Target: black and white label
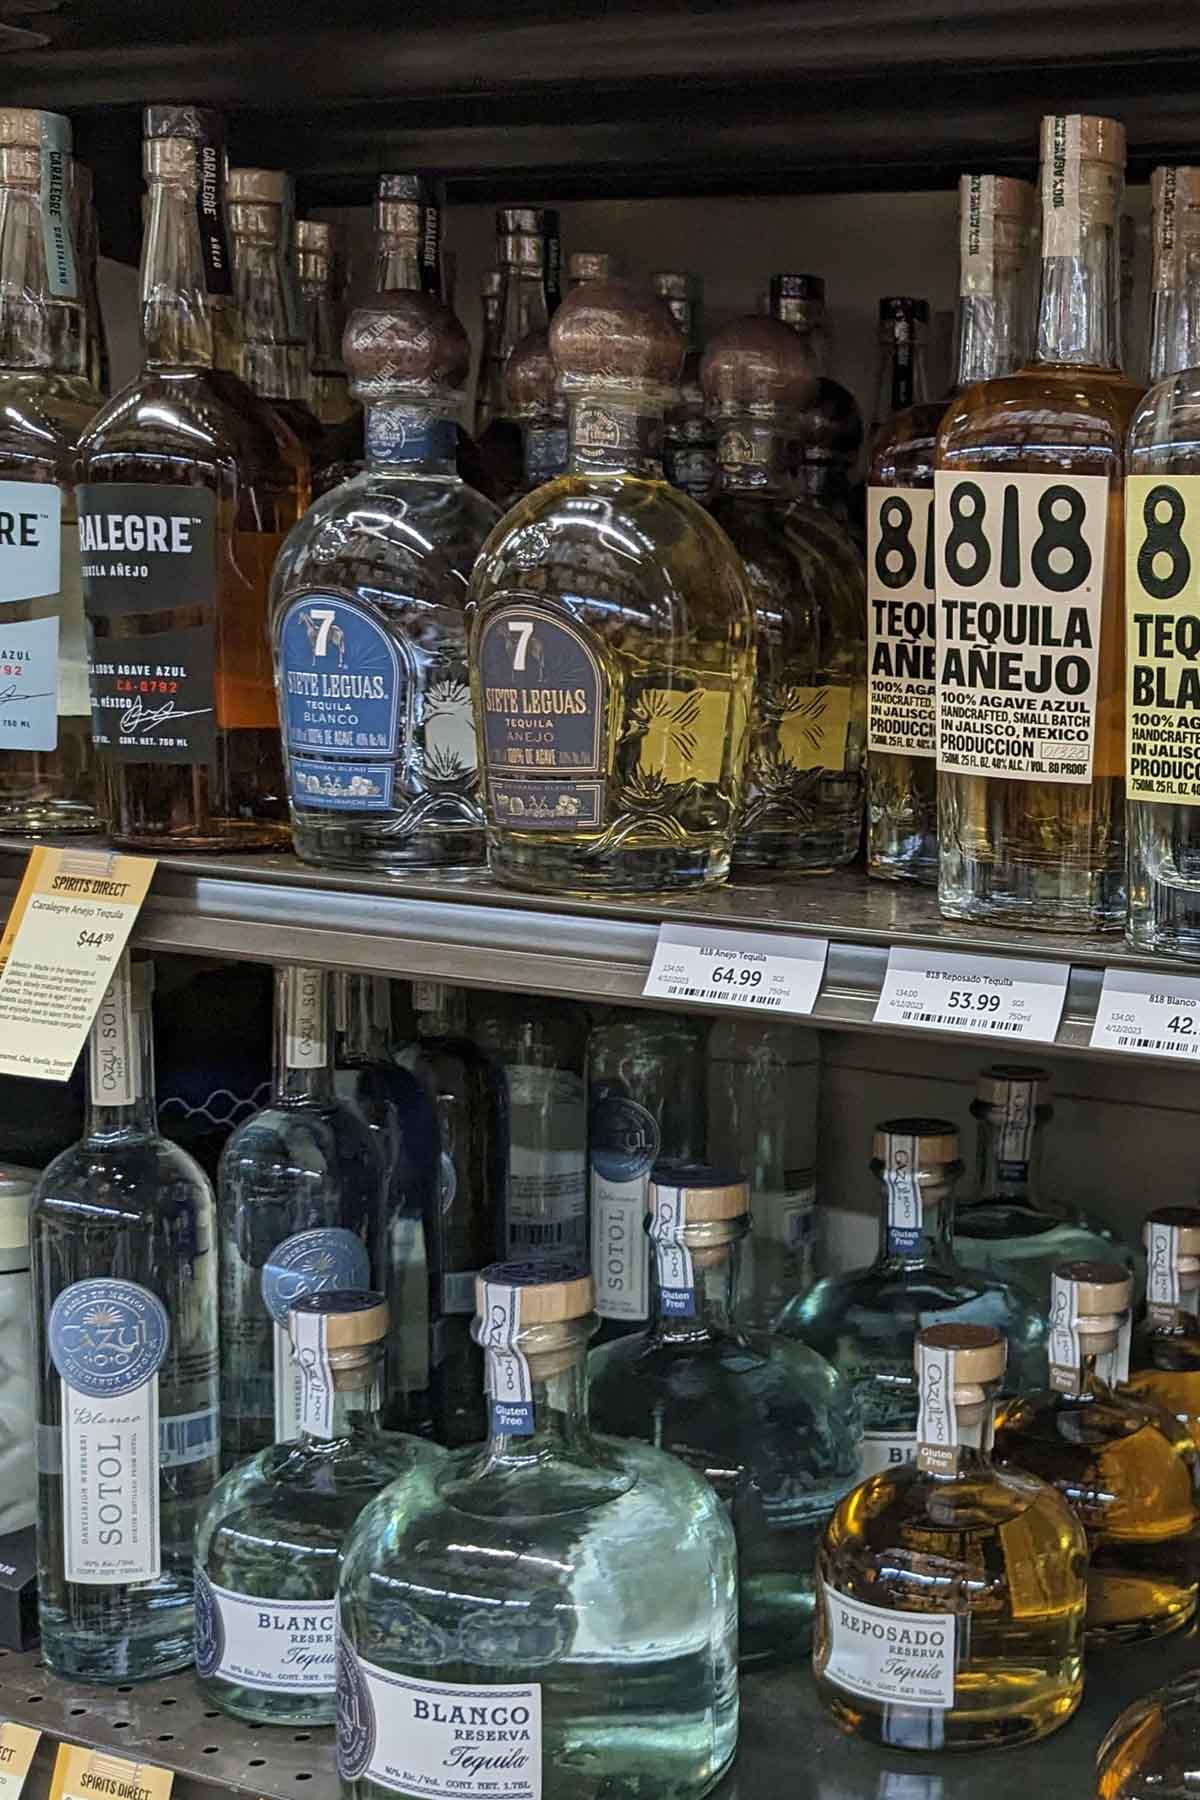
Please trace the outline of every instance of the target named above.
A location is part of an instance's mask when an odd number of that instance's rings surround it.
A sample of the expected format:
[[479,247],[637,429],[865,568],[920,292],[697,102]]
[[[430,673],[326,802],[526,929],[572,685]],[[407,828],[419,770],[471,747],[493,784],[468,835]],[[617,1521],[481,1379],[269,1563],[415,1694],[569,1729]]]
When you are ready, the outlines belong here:
[[953,1706],[956,1656],[956,1617],[952,1614],[904,1611],[865,1605],[826,1585],[821,1596],[826,1609],[828,1654],[823,1676],[833,1685],[850,1694],[873,1701],[946,1710]]
[[259,1692],[319,1694],[334,1692],[336,1675],[336,1603],[333,1598],[297,1601],[243,1595],[208,1581],[206,1598],[214,1616],[207,1624],[205,1641],[211,1646],[203,1674]]
[[1148,1323],[1171,1326],[1175,1323],[1182,1298],[1182,1287],[1179,1264],[1179,1235],[1177,1229],[1170,1225],[1151,1220],[1146,1225],[1146,1296]]
[[859,1469],[861,1479],[895,1470],[915,1460],[918,1439],[914,1433],[900,1433],[877,1431],[866,1431],[863,1436],[860,1452]]
[[1200,1059],[1200,978],[1170,971],[1152,972],[1134,969],[1110,968],[1105,970],[1090,1046],[1126,1053],[1161,1056],[1189,1061]]
[[988,1035],[1014,1041],[1054,1043],[1062,1014],[1070,972],[1069,964],[977,955],[962,951],[926,951],[900,945],[892,946],[873,1022],[906,1028]]
[[131,973],[128,955],[124,953],[119,960],[99,1006],[89,1038],[89,1079],[93,1105],[118,1107],[133,1105],[139,1097],[140,1064],[137,1020],[132,1006]]
[[119,639],[97,635],[88,664],[94,742],[113,761],[209,765],[216,758],[215,648],[212,628],[201,626]]
[[1109,492],[1106,476],[937,472],[935,480],[937,679],[937,757],[939,771],[1083,785],[1092,779],[1097,733],[1099,660]]
[[109,617],[216,604],[216,495],[204,486],[116,483],[82,483],[77,491],[84,607],[90,617]]
[[325,1068],[329,1059],[329,1036],[327,1014],[328,978],[322,970],[291,965],[285,972],[285,1053],[287,1067],[291,1069]]
[[867,511],[868,554],[868,750],[873,753],[897,753],[930,758],[936,754],[936,664],[933,513],[934,499],[932,488],[869,487]]
[[650,1188],[651,1209],[650,1236],[654,1247],[662,1313],[666,1316],[694,1317],[696,1313],[695,1281],[693,1259],[684,1239],[687,1222],[687,1189],[655,1183]]
[[661,925],[642,994],[676,1000],[697,1000],[722,1007],[803,1016],[811,1012],[821,987],[828,951],[828,939],[737,930],[723,924],[714,928],[667,923]]
[[352,1657],[353,1675],[339,1667],[338,1763],[344,1780],[364,1776],[368,1782],[422,1800],[542,1800],[542,1685],[473,1685],[410,1679],[358,1657]]
[[960,249],[960,296],[992,296],[994,282],[995,177],[991,175],[962,175],[959,187]]
[[998,1135],[997,1152],[1002,1171],[1011,1179],[1024,1177],[1032,1156],[1036,1119],[1037,1083],[1032,1080],[1014,1077],[1005,1080],[1005,1092],[1001,1107],[1001,1120]]
[[950,1349],[933,1347],[921,1341],[918,1348],[917,1377],[919,1408],[917,1436],[917,1460],[923,1471],[941,1474],[953,1473],[957,1463],[958,1425],[954,1399],[954,1353]]
[[515,1286],[488,1282],[484,1286],[478,1339],[485,1352],[486,1380],[492,1435],[531,1436],[535,1425],[531,1377],[527,1359],[518,1346],[521,1290]]
[[886,1246],[888,1255],[910,1255],[919,1249],[922,1237],[923,1208],[918,1173],[919,1140],[914,1136],[891,1135],[888,1139],[886,1163],[882,1175],[887,1207]]
[[327,1343],[327,1314],[294,1310],[289,1315],[289,1331],[293,1354],[300,1376],[299,1428],[311,1436],[327,1441],[333,1436],[334,1381]]

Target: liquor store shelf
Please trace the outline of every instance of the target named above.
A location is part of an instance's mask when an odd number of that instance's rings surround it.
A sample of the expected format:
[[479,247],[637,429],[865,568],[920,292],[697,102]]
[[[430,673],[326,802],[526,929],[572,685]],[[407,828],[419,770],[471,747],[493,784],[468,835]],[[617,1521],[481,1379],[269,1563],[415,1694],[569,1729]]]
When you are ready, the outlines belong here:
[[[1014,1780],[1031,1776],[1036,1759],[1038,1800],[1088,1800],[1096,1750],[1111,1721],[1125,1705],[1151,1688],[1193,1669],[1199,1652],[1194,1631],[1148,1645],[1106,1652],[1090,1661],[1084,1701],[1072,1722],[1041,1744],[1022,1750],[953,1757],[883,1750],[842,1735],[824,1715],[805,1667],[743,1677],[741,1746],[735,1767],[713,1800],[768,1800],[785,1792],[791,1800],[1006,1800]],[[90,1686],[63,1681],[45,1671],[36,1653],[0,1653],[0,1717],[36,1727],[44,1733],[22,1799],[47,1800],[56,1749],[61,1741],[175,1771],[171,1800],[211,1800],[212,1789],[258,1796],[262,1800],[337,1800],[332,1731],[246,1725],[211,1710],[189,1673],[131,1687]]]
[[[829,956],[812,1020],[822,1027],[906,1034],[903,1028],[873,1026],[873,1017],[892,944],[1071,964],[1071,977],[1055,1047],[1067,1053],[1112,1059],[1114,1053],[1088,1048],[1105,967],[1144,967],[1169,972],[1173,963],[1133,956],[1118,937],[1077,938],[1050,933],[970,927],[942,919],[931,891],[868,881],[857,868],[797,885],[732,885],[688,897],[593,901],[516,893],[475,874],[459,877],[342,875],[305,866],[290,855],[223,857],[162,857],[133,940],[144,949],[235,960],[299,963],[614,1003],[638,1002],[663,920],[776,934],[796,933],[829,939]],[[28,841],[0,838],[0,910],[12,899],[28,858]]]

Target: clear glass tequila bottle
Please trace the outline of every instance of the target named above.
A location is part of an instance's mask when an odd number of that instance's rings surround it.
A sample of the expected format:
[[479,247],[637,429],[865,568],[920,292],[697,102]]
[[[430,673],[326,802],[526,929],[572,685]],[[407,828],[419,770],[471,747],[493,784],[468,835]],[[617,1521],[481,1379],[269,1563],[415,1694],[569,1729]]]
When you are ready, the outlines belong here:
[[865,1430],[861,1471],[868,1476],[910,1461],[915,1453],[918,1394],[912,1370],[916,1332],[932,1324],[994,1325],[1008,1340],[1008,1380],[1014,1392],[1045,1382],[1047,1321],[1021,1293],[997,1280],[961,1266],[955,1254],[953,1188],[962,1174],[957,1131],[948,1121],[902,1117],[876,1128],[871,1166],[883,1189],[883,1219],[879,1252],[872,1265],[824,1277],[807,1294],[788,1303],[775,1327],[784,1336],[799,1337],[835,1365],[854,1385]]
[[288,240],[294,209],[290,178],[283,170],[235,167],[228,171],[228,210],[234,270],[234,289],[242,336],[242,376],[253,391],[268,403],[302,444],[313,466],[324,460],[326,433],[309,403],[309,377],[306,333],[297,280],[293,278]]
[[37,1431],[39,1448],[38,1583],[42,1656],[55,1673],[76,1680],[124,1683],[165,1674],[192,1662],[192,1545],[198,1511],[218,1477],[218,1282],[215,1206],[209,1182],[191,1158],[157,1132],[151,1016],[152,965],[120,958],[88,1038],[86,1122],[81,1140],[54,1160],[39,1179],[30,1211],[38,1374]]
[[735,872],[786,874],[828,872],[854,859],[861,843],[866,709],[863,570],[859,552],[814,505],[795,496],[788,466],[789,436],[813,389],[814,368],[798,335],[776,320],[750,316],[722,328],[709,340],[700,369],[707,410],[718,428],[719,487],[709,509],[742,557],[755,610],[756,669],[743,797],[734,848]]
[[551,348],[569,398],[569,472],[517,504],[483,547],[471,583],[471,667],[492,874],[533,890],[593,894],[661,891],[711,885],[727,876],[739,804],[744,735],[751,697],[754,615],[738,554],[711,517],[661,478],[661,421],[682,361],[683,341],[666,307],[622,282],[581,286],[562,303],[551,328]]
[[1195,587],[1200,561],[1200,458],[1195,433],[1200,414],[1200,168],[1158,168],[1153,175],[1153,266],[1149,357],[1151,386],[1134,415],[1128,439],[1126,603],[1126,690],[1128,709],[1129,940],[1137,949],[1200,959],[1200,771],[1195,752],[1200,743],[1200,683],[1195,668],[1200,639],[1200,595]]
[[325,971],[290,966],[276,971],[275,1054],[272,1099],[233,1132],[222,1151],[218,1181],[221,1246],[222,1376],[222,1445],[226,1467],[273,1443],[286,1443],[297,1435],[301,1382],[287,1333],[287,1308],[301,1294],[331,1288],[384,1288],[384,1163],[369,1126],[334,1091],[331,976]]
[[1197,1455],[1189,1432],[1153,1398],[1121,1390],[1129,1369],[1129,1307],[1132,1285],[1129,1273],[1113,1263],[1069,1262],[1058,1265],[1052,1280],[1050,1331],[1050,1391],[1028,1392],[1005,1406],[996,1431],[997,1458],[1051,1483],[1071,1502],[1086,1531],[1089,1545],[1087,1624],[1088,1645],[1141,1641],[1180,1629],[1192,1619],[1197,1605],[1197,1543],[1200,1539],[1200,1511],[1196,1491]]
[[343,346],[355,394],[367,406],[366,468],[317,500],[285,544],[272,579],[273,638],[295,848],[306,862],[361,869],[459,868],[483,861],[484,838],[468,675],[464,611],[469,577],[480,546],[498,516],[493,505],[459,479],[455,464],[457,414],[469,366],[469,344],[457,319],[433,296],[407,289],[382,295],[352,315]]
[[141,278],[145,370],[104,406],[81,439],[79,503],[84,599],[92,637],[90,679],[93,728],[102,774],[102,806],[114,837],[137,848],[215,850],[285,848],[288,842],[279,730],[266,625],[268,581],[281,542],[307,503],[307,460],[290,430],[239,379],[214,366],[216,323],[231,283],[223,219],[224,135],[219,118],[193,107],[146,109],[144,157],[150,197]]
[[1152,1399],[1182,1423],[1200,1448],[1200,1207],[1163,1207],[1148,1213],[1143,1234],[1146,1256],[1146,1308],[1133,1336],[1127,1390]]
[[923,1329],[916,1340],[915,1365],[920,1404],[915,1458],[904,1466],[875,1473],[841,1503],[830,1522],[818,1558],[818,1626],[813,1661],[819,1696],[844,1730],[891,1749],[965,1752],[1041,1739],[1070,1719],[1082,1698],[1087,1542],[1071,1508],[1050,1483],[992,1463],[993,1415],[1005,1367],[1004,1336],[994,1327],[954,1324]]
[[[867,514],[868,676],[867,868],[872,877],[937,883],[936,677],[933,500],[935,448],[947,399],[927,400],[921,391],[924,376],[917,322],[906,315],[915,302],[881,303],[908,310],[889,314],[880,404],[889,406],[894,393],[905,396],[899,409],[885,413],[872,438],[868,473]],[[955,391],[1010,373],[1025,365],[1032,347],[1031,258],[1034,190],[1028,183],[1008,177],[963,175],[959,185],[960,262]]]
[[81,297],[81,317],[76,366],[86,386],[89,401],[98,407],[110,392],[110,364],[106,325],[100,303],[98,281],[99,237],[93,178],[90,169],[76,159],[72,161],[72,215],[79,266]]
[[716,488],[718,473],[716,450],[717,433],[708,411],[701,379],[702,332],[701,327],[701,287],[699,278],[685,271],[659,271],[650,278],[654,292],[665,302],[684,336],[687,348],[680,377],[678,399],[665,414],[663,445],[663,466],[667,480],[701,504],[707,504]]
[[527,493],[565,473],[568,457],[567,408],[561,377],[551,355],[547,330],[536,330],[519,342],[507,357],[504,376],[508,416],[517,422],[522,434],[523,476],[521,494]]
[[1081,933],[1120,930],[1125,916],[1123,529],[1124,439],[1140,390],[1119,371],[1118,225],[1125,147],[1123,127],[1110,119],[1055,114],[1042,120],[1042,281],[1034,360],[1018,373],[977,384],[955,396],[942,422],[936,451],[935,512],[938,680],[939,905],[948,917]]
[[863,418],[854,394],[827,374],[828,340],[826,309],[826,283],[822,277],[810,274],[783,273],[771,275],[768,305],[770,315],[795,330],[805,342],[819,375],[814,400],[798,423],[798,432],[793,449],[793,466],[801,495],[815,503],[846,529],[855,527],[856,473],[864,436]]
[[198,1685],[207,1701],[235,1717],[266,1724],[326,1725],[334,1722],[336,1587],[343,1546],[362,1508],[386,1486],[423,1464],[439,1465],[444,1455],[435,1445],[379,1428],[383,1357],[390,1310],[383,1295],[359,1290],[331,1290],[300,1297],[288,1314],[289,1337],[306,1373],[297,1440],[269,1447],[224,1475],[209,1498],[197,1526],[195,1546],[195,1642]]
[[747,1333],[738,1314],[739,1254],[750,1225],[750,1195],[745,1180],[703,1166],[659,1164],[652,1178],[646,1228],[652,1244],[652,1314],[649,1330],[600,1347],[591,1357],[592,1413],[598,1428],[669,1451],[711,1482],[731,1518],[738,1541],[739,1647],[741,1665],[801,1659],[810,1644],[814,1605],[813,1564],[824,1526],[838,1500],[859,1478],[861,1427],[851,1385],[827,1361],[796,1340]]
[[[504,370],[512,350],[532,333],[545,332],[550,320],[546,283],[544,215],[538,208],[502,208],[496,214],[497,254],[501,283],[494,361]],[[511,505],[523,491],[524,435],[521,423],[514,417],[504,382],[497,397],[501,403],[480,431],[478,447],[488,490],[503,508]]]
[[6,107],[0,114],[0,521],[4,528],[0,552],[0,829],[12,832],[93,832],[100,829],[87,683],[87,651],[75,503],[76,444],[97,403],[71,364],[71,346],[57,326],[64,317],[83,318],[81,259],[64,202],[55,208],[49,196],[70,194],[70,124],[58,114]]
[[499,268],[486,270],[481,280],[481,347],[473,416],[473,435],[479,440],[492,419],[502,413],[506,403],[504,384],[505,362],[499,351],[502,274]]
[[1095,1800],[1190,1800],[1195,1788],[1195,1771],[1200,1763],[1200,1673],[1191,1672],[1143,1697],[1125,1709],[1107,1733],[1097,1754]]
[[341,353],[341,338],[332,225],[326,221],[302,220],[296,222],[295,241],[298,274],[304,302],[307,339],[308,402],[312,412],[323,427],[342,425],[352,417],[355,410]]
[[979,1076],[971,1110],[979,1125],[976,1190],[973,1198],[956,1208],[955,1235],[957,1255],[964,1266],[984,1272],[1022,1289],[1040,1310],[1047,1306],[1053,1268],[1063,1260],[1118,1260],[1132,1266],[1136,1258],[1112,1231],[1077,1208],[1053,1202],[1040,1181],[1045,1128],[1053,1117],[1049,1074],[1030,1064],[993,1065]]
[[[587,1343],[595,1324],[590,1277],[569,1265],[501,1265],[480,1278],[476,1333],[487,1350],[490,1432],[486,1445],[461,1451],[443,1465],[419,1465],[365,1509],[347,1545],[339,1591],[338,1762],[348,1800],[377,1800],[390,1793],[477,1797],[500,1790],[511,1800],[634,1800],[651,1792],[665,1800],[692,1800],[711,1789],[733,1758],[737,1740],[736,1573],[734,1533],[711,1486],[675,1458],[644,1444],[593,1436],[588,1423]],[[464,1705],[487,1735],[466,1741],[458,1733]]]

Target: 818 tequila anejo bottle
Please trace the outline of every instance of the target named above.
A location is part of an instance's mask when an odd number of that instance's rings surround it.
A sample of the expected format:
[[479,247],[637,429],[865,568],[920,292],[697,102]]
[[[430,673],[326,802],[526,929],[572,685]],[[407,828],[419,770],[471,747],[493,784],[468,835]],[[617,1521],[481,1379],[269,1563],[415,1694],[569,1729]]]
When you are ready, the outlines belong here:
[[468,580],[480,545],[497,518],[496,509],[456,474],[456,417],[469,367],[469,343],[456,317],[433,296],[409,289],[380,296],[352,315],[343,344],[355,395],[367,406],[365,469],[318,499],[284,545],[272,579],[272,629],[296,854],[309,862],[363,869],[464,867],[484,860],[484,836],[467,665],[465,610]]
[[1120,930],[1125,916],[1123,537],[1124,439],[1140,391],[1119,368],[1118,226],[1125,148],[1124,130],[1109,118],[1055,114],[1042,120],[1042,271],[1037,346],[1033,361],[1018,373],[972,386],[954,398],[941,425],[936,455],[935,516],[938,676],[939,905],[949,917],[1083,933]]
[[[947,400],[927,400],[916,390],[921,373],[920,348],[908,342],[915,324],[892,312],[889,400],[896,384],[910,386],[912,397],[881,420],[871,443],[867,495],[868,684],[867,867],[872,877],[937,883],[936,675],[933,504],[935,447]],[[963,175],[959,187],[960,268],[955,391],[1014,372],[1026,363],[1031,346],[1030,253],[1034,191],[1028,183],[1007,177]],[[901,326],[908,355],[899,362]]]
[[70,1679],[119,1683],[167,1674],[192,1662],[194,1532],[198,1511],[218,1477],[218,1281],[215,1207],[211,1187],[195,1161],[157,1132],[151,1015],[152,966],[123,956],[114,971],[90,1034],[87,1056],[87,1109],[82,1139],[52,1162],[39,1179],[30,1211],[38,1374],[37,1429],[39,1448],[38,1585],[42,1653],[50,1669]]
[[1146,1313],[1133,1334],[1129,1391],[1150,1397],[1182,1423],[1200,1447],[1200,1207],[1163,1207],[1148,1214],[1143,1233],[1146,1255]]
[[1200,413],[1200,168],[1158,168],[1153,174],[1153,278],[1149,357],[1152,386],[1137,410],[1129,432],[1126,529],[1126,682],[1128,713],[1129,940],[1137,949],[1200,959],[1200,682],[1196,660],[1200,645],[1200,458],[1195,435]]
[[[735,1754],[738,1716],[736,1571],[734,1533],[712,1486],[674,1457],[643,1443],[593,1435],[588,1420],[587,1344],[595,1325],[591,1278],[574,1264],[497,1264],[480,1274],[474,1330],[487,1358],[489,1439],[437,1463],[418,1464],[362,1512],[347,1544],[339,1587],[338,1762],[347,1800],[382,1800],[390,1793],[479,1800],[498,1789],[509,1800],[697,1800],[714,1786]],[[459,1735],[462,1710],[505,1737],[470,1743]]]
[[0,528],[0,829],[22,832],[99,830],[87,686],[87,651],[75,509],[75,445],[96,404],[71,362],[71,335],[58,328],[64,319],[83,320],[80,261],[70,225],[70,123],[58,114],[15,108],[0,109]]
[[662,415],[672,396],[685,346],[664,303],[619,282],[581,286],[562,303],[551,329],[551,348],[569,399],[570,466],[566,474],[518,503],[484,545],[471,580],[471,669],[492,874],[533,890],[586,893],[652,892],[711,885],[727,876],[740,803],[744,738],[752,688],[753,614],[744,571],[729,539],[699,506],[664,481],[661,469]]
[[1047,1481],[992,1462],[993,1414],[1005,1366],[1005,1340],[993,1326],[943,1325],[922,1329],[916,1340],[915,1367],[920,1404],[914,1461],[873,1475],[838,1505],[817,1558],[818,1621],[813,1663],[819,1696],[843,1729],[889,1748],[963,1752],[1037,1740],[1067,1722],[1082,1699],[1086,1548],[1084,1531],[1068,1504]]
[[288,836],[266,609],[271,568],[284,536],[303,510],[307,495],[307,459],[292,433],[239,379],[214,366],[214,319],[231,288],[223,221],[223,136],[219,119],[198,109],[153,106],[146,110],[144,156],[150,196],[141,280],[145,370],[102,409],[81,440],[79,504],[84,600],[92,637],[90,677],[93,731],[103,779],[103,806],[114,838],[149,851],[286,848]]
[[864,592],[861,557],[847,536],[812,504],[795,496],[788,466],[789,433],[813,393],[815,370],[800,337],[777,321],[752,315],[725,326],[709,341],[700,368],[707,410],[717,426],[720,484],[709,509],[741,555],[755,608],[756,668],[743,794],[734,847],[735,872],[826,873],[856,857],[861,842],[865,720]]

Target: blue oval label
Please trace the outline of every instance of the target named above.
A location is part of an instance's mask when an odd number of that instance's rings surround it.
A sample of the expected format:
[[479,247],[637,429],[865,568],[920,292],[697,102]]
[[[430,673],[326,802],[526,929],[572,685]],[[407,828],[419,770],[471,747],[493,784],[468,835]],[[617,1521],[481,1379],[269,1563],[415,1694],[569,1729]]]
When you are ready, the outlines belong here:
[[589,1148],[592,1167],[605,1181],[626,1182],[647,1175],[657,1159],[660,1146],[660,1132],[654,1116],[643,1106],[629,1096],[613,1090],[602,1094],[592,1107],[589,1125]]
[[51,1308],[48,1330],[50,1356],[60,1376],[75,1392],[93,1398],[120,1396],[140,1388],[156,1374],[166,1355],[170,1339],[170,1322],[165,1308],[157,1296],[136,1283],[114,1278],[95,1278],[72,1284],[58,1295]]
[[369,1257],[365,1245],[357,1235],[345,1228],[326,1227],[295,1234],[275,1247],[263,1268],[261,1280],[262,1298],[275,1323],[286,1329],[288,1312],[295,1300],[305,1295],[330,1289],[366,1289],[371,1287]]

